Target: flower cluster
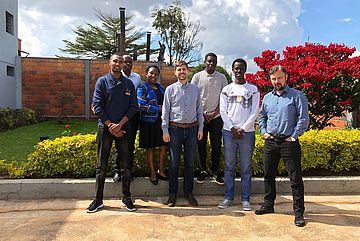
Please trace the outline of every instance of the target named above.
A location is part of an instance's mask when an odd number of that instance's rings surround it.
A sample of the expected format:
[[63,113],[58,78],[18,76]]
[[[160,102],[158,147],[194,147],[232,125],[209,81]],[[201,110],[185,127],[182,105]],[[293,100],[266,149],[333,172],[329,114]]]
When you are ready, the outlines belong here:
[[70,124],[66,124],[65,127],[65,129],[62,133],[63,136],[68,136],[75,135],[79,134],[76,132],[72,132],[71,130],[71,126]]
[[348,47],[342,44],[330,44],[327,46],[319,44],[307,43],[304,45],[287,47],[282,53],[283,59],[276,51],[266,50],[262,52],[261,56],[254,58],[254,62],[262,69],[254,74],[248,74],[246,77],[248,81],[257,85],[263,95],[270,91],[272,88],[267,72],[273,66],[279,64],[283,65],[286,69],[289,75],[288,84],[292,87],[303,91],[306,95],[309,101],[310,121],[310,128],[315,129],[322,129],[328,125],[330,119],[336,116],[342,116],[345,111],[359,108],[360,98],[359,94],[360,64],[360,57],[350,57],[357,49]]

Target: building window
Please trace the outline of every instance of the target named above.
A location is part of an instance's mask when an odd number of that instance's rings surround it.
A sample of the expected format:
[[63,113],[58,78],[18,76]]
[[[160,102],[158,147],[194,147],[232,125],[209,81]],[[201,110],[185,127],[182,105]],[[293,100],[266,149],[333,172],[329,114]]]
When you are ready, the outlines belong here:
[[15,75],[15,68],[12,66],[7,66],[7,76],[9,76],[14,77]]
[[6,32],[10,33],[10,34],[14,35],[14,19],[13,15],[6,11]]

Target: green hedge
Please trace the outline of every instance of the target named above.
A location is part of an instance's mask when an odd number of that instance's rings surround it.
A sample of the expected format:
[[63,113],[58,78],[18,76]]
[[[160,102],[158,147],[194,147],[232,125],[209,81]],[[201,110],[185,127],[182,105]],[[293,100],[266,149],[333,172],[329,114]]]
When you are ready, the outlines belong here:
[[4,131],[14,129],[19,127],[28,125],[36,123],[37,121],[35,112],[32,110],[27,108],[19,109],[4,108],[0,108],[0,131]]
[[[38,143],[35,147],[35,151],[28,156],[28,161],[19,168],[19,164],[1,162],[0,175],[10,177],[84,177],[94,177],[95,171],[97,151],[96,138],[92,133],[87,135],[79,135],[68,137],[63,137],[52,140],[48,140]],[[300,137],[300,141],[302,149],[302,167],[304,171],[311,170],[325,169],[335,173],[345,171],[353,170],[360,171],[360,130],[324,130],[320,131],[309,131]],[[136,148],[135,153],[135,159],[133,166],[134,176],[143,176],[148,175],[148,165],[145,150]],[[261,175],[263,172],[263,149],[264,141],[258,136],[257,136],[253,159],[253,171],[255,175]],[[109,163],[108,174],[111,175],[113,171],[113,157],[112,155]],[[281,162],[278,170],[280,174],[285,172],[284,164]],[[224,167],[224,161],[222,158],[220,166]],[[184,166],[181,162],[180,170]],[[208,151],[209,159],[211,154]]]

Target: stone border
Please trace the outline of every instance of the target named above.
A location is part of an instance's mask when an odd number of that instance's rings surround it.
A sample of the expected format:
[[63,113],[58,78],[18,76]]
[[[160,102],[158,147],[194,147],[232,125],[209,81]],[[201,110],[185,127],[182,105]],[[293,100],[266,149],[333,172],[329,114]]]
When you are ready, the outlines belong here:
[[[87,179],[0,179],[0,200],[17,199],[39,199],[62,198],[74,198],[91,199],[94,193],[95,183],[94,177]],[[331,194],[342,195],[360,195],[360,176],[351,176],[347,177],[304,177],[305,195],[327,195]],[[159,185],[155,186],[151,183],[147,177],[134,178],[131,187],[133,197],[168,196],[168,182],[159,180]],[[225,192],[225,186],[220,186],[210,180],[206,180],[204,184],[199,184],[194,181],[194,195],[216,195],[223,196]],[[112,178],[107,178],[105,183],[104,198],[117,198],[121,196],[121,183],[113,183]],[[290,182],[288,178],[277,178],[276,186],[278,194],[291,194]],[[263,194],[264,190],[263,183],[263,178],[252,178],[252,194]],[[240,179],[236,179],[236,195],[239,196],[241,185]],[[179,195],[182,195],[182,187],[183,179],[179,177]]]

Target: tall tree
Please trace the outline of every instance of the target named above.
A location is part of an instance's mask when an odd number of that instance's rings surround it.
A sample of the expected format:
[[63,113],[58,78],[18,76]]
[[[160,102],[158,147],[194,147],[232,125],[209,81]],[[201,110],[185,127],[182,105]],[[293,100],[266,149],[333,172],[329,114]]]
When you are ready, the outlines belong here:
[[182,8],[181,1],[175,0],[167,8],[155,9],[152,13],[153,22],[152,26],[156,29],[166,47],[166,51],[169,56],[169,64],[172,65],[174,61],[182,60],[188,62],[189,64],[200,61],[200,51],[202,47],[202,42],[200,41],[198,36],[200,32],[206,29],[201,25],[199,21],[191,22],[189,14],[187,17]]
[[[62,52],[77,56],[79,58],[95,58],[108,59],[117,49],[117,40],[118,42],[117,34],[120,28],[120,17],[114,17],[108,14],[103,13],[99,10],[95,10],[95,14],[99,19],[102,25],[98,26],[90,23],[86,23],[85,26],[77,25],[73,31],[76,35],[75,41],[63,40],[65,47],[63,48],[59,48]],[[132,54],[135,43],[137,47],[139,55],[144,54],[146,50],[146,43],[138,44],[136,42],[144,36],[144,32],[140,30],[135,30],[135,26],[131,24],[132,16],[127,16],[125,20],[126,32],[126,36],[125,43],[127,52]]]
[[267,50],[263,51],[261,56],[254,58],[254,62],[262,69],[255,74],[249,74],[246,76],[249,82],[252,82],[258,86],[262,94],[262,96],[273,88],[268,77],[268,70],[273,66],[279,64],[283,65],[286,69],[289,75],[289,85],[304,92],[308,99],[309,105],[310,125],[310,129],[322,129],[327,126],[331,125],[329,121],[334,117],[339,117],[343,115],[345,111],[349,111],[358,110],[360,102],[360,57],[349,57],[355,52],[356,48],[350,48],[342,44],[329,44],[329,46],[318,44],[307,43],[304,45],[287,47],[283,52],[283,59],[281,59],[279,54],[275,51]]

